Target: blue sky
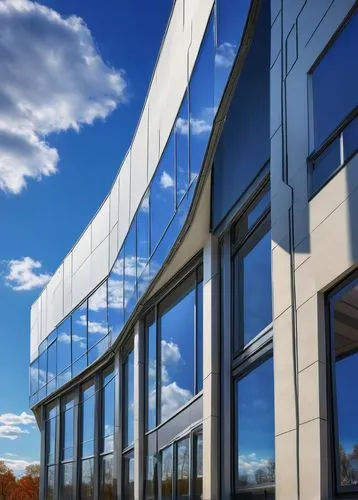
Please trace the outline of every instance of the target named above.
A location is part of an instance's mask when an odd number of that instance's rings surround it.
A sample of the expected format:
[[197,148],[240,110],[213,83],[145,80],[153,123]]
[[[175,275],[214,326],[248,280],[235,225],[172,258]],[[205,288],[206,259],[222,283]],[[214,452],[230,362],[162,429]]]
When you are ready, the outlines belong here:
[[27,463],[38,460],[40,440],[28,404],[29,326],[30,305],[40,293],[41,287],[58,266],[93,215],[108,191],[128,147],[140,114],[173,0],[160,0],[153,10],[153,4],[145,0],[130,2],[82,0],[46,0],[41,3],[42,7],[27,0],[4,0],[0,5],[0,29],[5,35],[0,42],[0,58],[3,63],[0,99],[0,229],[2,234],[0,252],[0,311],[1,315],[0,388],[0,456],[19,474]]

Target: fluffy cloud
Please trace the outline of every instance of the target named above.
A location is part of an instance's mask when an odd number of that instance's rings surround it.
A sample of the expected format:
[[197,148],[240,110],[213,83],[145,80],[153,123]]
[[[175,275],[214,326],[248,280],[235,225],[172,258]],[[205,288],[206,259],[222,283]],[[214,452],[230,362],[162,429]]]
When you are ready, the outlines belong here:
[[10,454],[4,453],[5,457],[0,457],[0,461],[2,461],[6,463],[4,464],[15,472],[15,474],[20,474],[24,472],[27,466],[37,464],[39,463],[35,461],[29,461],[22,459],[14,459],[6,458],[12,454]]
[[223,42],[218,48],[215,57],[215,64],[217,67],[230,68],[232,67],[235,57],[235,46],[232,44],[227,42]]
[[174,179],[170,175],[168,172],[164,171],[161,176],[160,180],[160,184],[163,189],[165,189],[172,188],[174,185]]
[[126,84],[123,71],[119,71],[107,65],[100,56],[90,31],[81,18],[74,16],[63,18],[54,10],[29,0],[1,0],[0,5],[0,50],[1,72],[0,107],[0,189],[13,193],[19,193],[26,185],[29,178],[37,179],[54,174],[57,170],[59,155],[57,151],[46,142],[46,137],[52,133],[73,129],[78,131],[83,124],[92,124],[96,118],[105,119],[125,98]]
[[[209,133],[212,127],[212,123],[204,119],[191,117],[190,120],[190,125],[191,131],[193,135],[199,135]],[[182,135],[187,135],[189,132],[189,121],[182,118],[178,118],[176,125],[176,130]]]
[[7,262],[8,268],[8,274],[5,276],[6,284],[16,291],[28,291],[37,288],[41,288],[48,282],[51,277],[51,275],[47,273],[42,273],[39,271],[42,266],[41,262],[35,260],[30,257],[25,257],[18,260],[11,260]]
[[193,394],[189,390],[179,387],[175,381],[171,383],[162,387],[161,397],[162,405],[162,416],[163,420],[168,418],[193,397]]
[[25,434],[29,434],[29,432],[25,427],[29,425],[32,426],[36,421],[34,416],[23,411],[20,415],[9,413],[0,414],[0,439],[16,440],[19,436]]

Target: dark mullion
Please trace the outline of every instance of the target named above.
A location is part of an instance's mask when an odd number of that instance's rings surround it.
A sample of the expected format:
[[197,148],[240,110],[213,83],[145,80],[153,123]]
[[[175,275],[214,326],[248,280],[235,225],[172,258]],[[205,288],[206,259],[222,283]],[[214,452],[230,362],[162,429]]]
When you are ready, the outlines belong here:
[[73,498],[78,498],[76,494],[78,485],[77,486],[78,470],[78,451],[79,433],[78,435],[79,426],[75,425],[80,421],[79,405],[80,391],[78,387],[74,396],[74,408],[73,417],[74,421],[73,424],[73,462],[72,485],[72,490]]
[[102,415],[101,408],[101,374],[96,374],[94,384],[95,385],[94,406],[95,415],[94,416],[94,455],[93,459],[94,487],[94,491],[93,500],[99,500],[99,457],[100,441],[101,415]]
[[158,303],[155,306],[155,314],[156,336],[156,395],[156,425],[158,426],[161,421],[161,333],[159,313],[158,308]]
[[114,484],[115,498],[121,498],[121,461],[122,439],[121,432],[122,426],[121,421],[122,415],[121,392],[122,394],[121,380],[122,382],[121,374],[122,372],[120,363],[119,352],[117,352],[115,358],[115,364],[114,369],[116,374],[115,381],[115,416],[114,439],[113,462],[114,480]]
[[46,407],[42,404],[40,411],[41,417],[40,415],[41,428],[40,426],[41,432],[41,437],[40,470],[40,479],[39,494],[40,498],[45,498],[46,482],[47,473],[46,454]]
[[56,406],[56,427],[55,450],[55,457],[54,461],[55,465],[55,471],[54,494],[54,499],[56,500],[60,498],[59,493],[59,486],[60,480],[59,482],[60,459],[60,447],[61,443],[60,439],[61,433],[61,406],[58,399]]

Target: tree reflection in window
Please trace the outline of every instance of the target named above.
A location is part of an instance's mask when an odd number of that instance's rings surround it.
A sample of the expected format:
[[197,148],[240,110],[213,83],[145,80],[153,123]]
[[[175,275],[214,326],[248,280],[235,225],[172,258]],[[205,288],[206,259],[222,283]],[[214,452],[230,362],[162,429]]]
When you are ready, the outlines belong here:
[[173,488],[172,484],[173,476],[173,447],[171,446],[162,451],[162,461],[161,484],[161,496],[162,500],[172,500],[172,494]]
[[176,473],[177,487],[176,489],[177,499],[184,499],[189,498],[189,474],[190,452],[190,442],[189,437],[178,442],[176,446],[177,453],[176,468]]

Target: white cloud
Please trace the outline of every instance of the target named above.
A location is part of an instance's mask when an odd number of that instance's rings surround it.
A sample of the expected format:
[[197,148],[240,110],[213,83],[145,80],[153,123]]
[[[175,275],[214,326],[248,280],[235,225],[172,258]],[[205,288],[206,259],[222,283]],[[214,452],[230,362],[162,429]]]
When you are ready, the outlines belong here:
[[[207,133],[211,131],[212,126],[211,122],[204,119],[191,117],[190,120],[190,126],[192,134],[197,136],[203,134]],[[189,134],[189,127],[188,120],[183,119],[179,118],[176,123],[176,128],[180,134],[185,135]]]
[[173,187],[174,185],[174,179],[172,178],[168,172],[164,171],[161,176],[160,180],[160,184],[163,189],[168,189]]
[[107,307],[107,286],[104,284],[98,289],[96,291],[89,299],[88,306],[89,310],[96,312]]
[[163,339],[161,341],[161,352],[162,364],[166,365],[167,364],[176,363],[181,359],[181,355],[180,350],[178,345],[172,341],[168,342]]
[[215,57],[215,64],[217,67],[230,68],[232,67],[235,57],[235,46],[232,44],[228,42],[223,42],[218,48]]
[[162,407],[162,416],[163,420],[168,418],[193,397],[193,394],[189,390],[179,387],[175,381],[162,387],[161,397]]
[[78,131],[83,124],[92,124],[96,118],[105,119],[125,98],[126,83],[123,71],[116,70],[104,62],[99,53],[90,31],[81,18],[74,16],[65,18],[52,9],[29,0],[1,0],[0,5],[0,49],[1,71],[0,106],[0,189],[12,193],[19,193],[26,185],[29,178],[37,179],[54,174],[57,170],[59,153],[45,141],[49,134],[72,129]]
[[23,412],[18,415],[16,414],[8,413],[0,414],[0,439],[16,440],[20,436],[24,434],[29,434],[29,430],[22,428],[25,426],[36,424],[36,420],[34,416],[25,412]]
[[5,276],[6,284],[16,291],[25,291],[32,290],[36,288],[41,288],[48,282],[51,277],[51,275],[47,273],[41,273],[40,270],[42,266],[41,262],[33,259],[28,256],[18,260],[14,259],[7,262],[8,268],[8,274]]
[[29,431],[25,429],[20,428],[19,426],[7,425],[0,425],[0,439],[16,440],[20,435],[25,434],[29,434]]
[[252,453],[247,455],[239,455],[238,467],[240,476],[245,478],[249,483],[256,483],[255,473],[260,470],[267,474],[269,472],[270,462],[270,458],[258,457],[256,453]]
[[36,464],[40,463],[36,461],[30,461],[22,459],[11,459],[6,457],[10,455],[5,453],[5,457],[0,457],[0,461],[4,461],[6,466],[13,470],[16,474],[20,474],[24,472],[27,466],[35,464]]

